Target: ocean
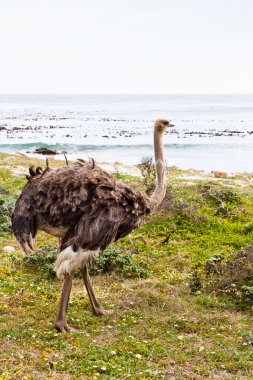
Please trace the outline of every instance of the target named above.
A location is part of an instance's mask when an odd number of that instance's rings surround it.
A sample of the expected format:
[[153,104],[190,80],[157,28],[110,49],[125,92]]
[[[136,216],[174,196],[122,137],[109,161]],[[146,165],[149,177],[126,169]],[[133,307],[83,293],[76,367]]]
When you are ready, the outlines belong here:
[[120,162],[124,164],[138,164],[143,157],[149,157],[153,155],[153,147],[152,126],[155,119],[161,117],[171,120],[176,127],[169,130],[164,139],[165,147],[165,157],[168,166],[177,166],[184,169],[193,168],[209,171],[214,170],[223,170],[231,172],[243,171],[253,173],[253,95],[145,95],[112,95],[108,94],[86,95],[37,95],[0,95],[0,151],[13,153],[20,152],[31,155],[37,147],[46,147],[60,151],[67,151],[69,159],[93,157],[97,162]]

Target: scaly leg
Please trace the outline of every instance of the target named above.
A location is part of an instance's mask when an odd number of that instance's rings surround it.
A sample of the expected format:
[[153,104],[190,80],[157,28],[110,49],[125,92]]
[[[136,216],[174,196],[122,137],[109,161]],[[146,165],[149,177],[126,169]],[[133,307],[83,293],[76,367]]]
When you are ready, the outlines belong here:
[[64,282],[60,301],[58,311],[55,322],[55,328],[60,332],[65,332],[76,331],[76,330],[68,326],[66,320],[67,313],[70,294],[72,286],[72,282],[74,273],[70,273],[72,274],[66,274],[64,277]]
[[112,314],[113,314],[113,310],[104,310],[101,306],[99,302],[96,297],[91,284],[90,277],[89,275],[87,266],[86,266],[80,270],[83,278],[84,284],[86,288],[90,301],[92,308],[93,314],[97,316],[108,316]]

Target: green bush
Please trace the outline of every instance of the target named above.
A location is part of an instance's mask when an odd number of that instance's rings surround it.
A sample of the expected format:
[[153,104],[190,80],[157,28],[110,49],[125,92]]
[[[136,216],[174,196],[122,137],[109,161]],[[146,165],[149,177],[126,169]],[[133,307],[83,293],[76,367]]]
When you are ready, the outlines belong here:
[[241,200],[240,195],[230,188],[226,187],[221,188],[217,188],[213,185],[206,184],[199,186],[199,192],[202,196],[216,211],[215,215],[219,215],[223,217],[230,217],[237,218],[238,212],[244,209],[240,207],[241,205]]
[[148,271],[147,264],[143,261],[136,263],[130,255],[121,253],[116,247],[116,246],[112,244],[100,254],[100,256],[96,262],[96,268],[91,268],[91,273],[93,274],[114,272],[118,275],[125,278],[133,278],[137,277],[142,278],[148,278]]
[[201,289],[202,285],[202,279],[197,270],[194,270],[193,274],[192,272],[192,277],[190,283],[190,287],[191,293],[195,293]]
[[13,195],[9,195],[5,194],[0,194],[0,236],[4,236],[6,234],[11,233],[11,217],[15,203],[16,199]]
[[143,178],[143,182],[145,186],[145,190],[148,194],[152,191],[154,190],[155,186],[156,175],[155,166],[154,166],[152,157],[142,157],[141,162],[137,165],[139,169],[141,172]]
[[38,251],[33,255],[27,256],[29,257],[24,258],[24,261],[25,265],[35,268],[39,271],[44,278],[55,278],[56,274],[54,270],[54,264],[58,250],[57,246],[52,245],[48,245],[38,249]]
[[232,254],[226,258],[221,255],[216,255],[206,261],[202,267],[197,270],[194,270],[190,284],[191,293],[193,293],[201,289],[202,291],[218,295],[226,295],[236,303],[239,306],[244,309],[253,306],[253,246],[250,246],[240,251]]

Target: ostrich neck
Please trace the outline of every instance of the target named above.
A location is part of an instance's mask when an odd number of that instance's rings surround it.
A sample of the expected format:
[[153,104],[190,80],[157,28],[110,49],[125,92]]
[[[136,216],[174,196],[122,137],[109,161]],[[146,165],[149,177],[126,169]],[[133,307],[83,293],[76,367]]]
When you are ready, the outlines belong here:
[[157,181],[155,190],[151,197],[150,198],[151,205],[151,209],[154,209],[158,207],[164,198],[166,191],[165,170],[164,158],[163,149],[163,133],[157,130],[155,130],[154,135],[154,145],[155,159],[156,177],[156,181]]

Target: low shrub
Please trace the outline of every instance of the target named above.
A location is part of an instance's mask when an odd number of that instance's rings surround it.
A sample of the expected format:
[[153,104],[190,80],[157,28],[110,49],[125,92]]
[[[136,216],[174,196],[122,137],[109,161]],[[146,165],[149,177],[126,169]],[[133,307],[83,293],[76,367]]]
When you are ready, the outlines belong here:
[[114,244],[112,244],[100,254],[100,256],[96,262],[96,267],[91,267],[91,274],[108,273],[115,272],[118,276],[126,278],[136,278],[134,277],[143,278],[147,278],[149,274],[147,264],[143,261],[136,263],[131,256],[125,253],[121,253]]
[[48,245],[40,248],[37,250],[36,254],[28,256],[29,257],[24,258],[24,264],[33,268],[36,268],[44,278],[55,278],[56,274],[54,270],[54,264],[58,250],[57,246],[52,245]]
[[142,161],[137,165],[141,172],[143,178],[143,182],[145,186],[145,190],[148,194],[149,193],[155,188],[155,183],[156,175],[155,166],[154,166],[152,157],[144,157],[140,160]]
[[225,295],[234,300],[237,305],[244,309],[245,308],[252,307],[253,303],[253,246],[250,246],[240,251],[232,254],[227,258],[221,255],[217,255],[207,260],[203,266],[193,271],[190,287],[192,293],[193,293],[199,290],[218,295]]
[[0,236],[4,236],[6,234],[11,233],[11,217],[16,200],[16,197],[6,194],[1,191],[0,196]]
[[238,212],[244,210],[240,207],[241,201],[240,195],[230,188],[225,187],[221,188],[216,188],[212,185],[206,184],[199,186],[199,192],[202,196],[216,211],[215,215],[219,215],[223,217],[230,217],[237,218]]

